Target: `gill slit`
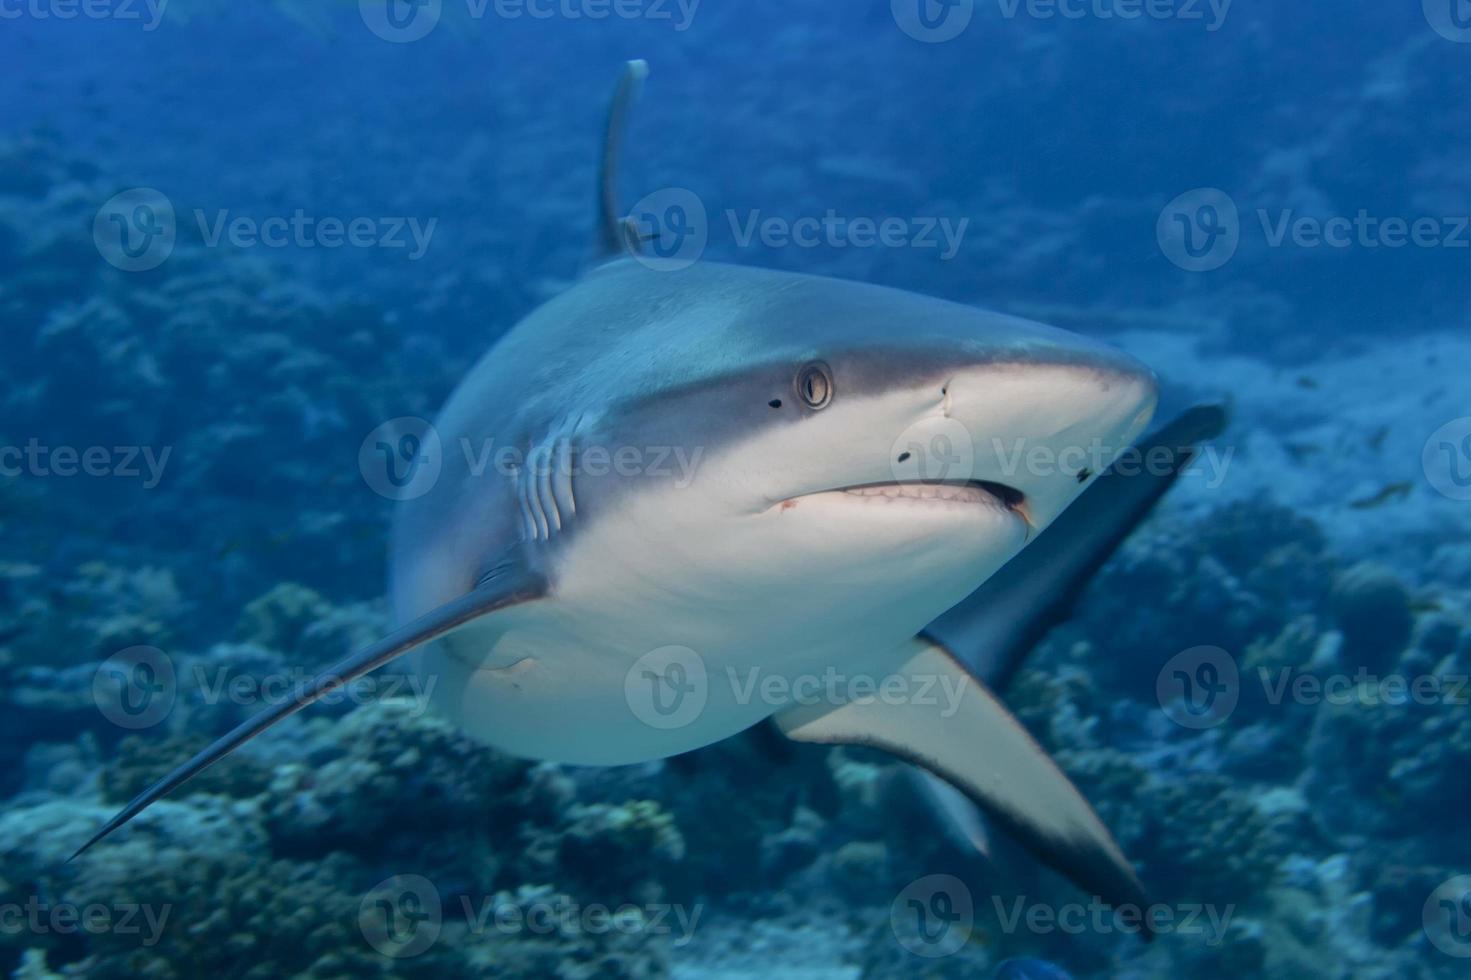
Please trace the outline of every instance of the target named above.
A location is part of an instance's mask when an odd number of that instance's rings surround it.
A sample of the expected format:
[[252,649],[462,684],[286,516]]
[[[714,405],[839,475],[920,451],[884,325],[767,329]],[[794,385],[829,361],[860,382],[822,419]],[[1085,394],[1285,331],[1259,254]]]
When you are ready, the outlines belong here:
[[548,541],[568,527],[576,515],[577,507],[574,483],[574,451],[573,438],[583,419],[581,415],[575,419],[565,418],[556,423],[544,438],[530,446],[525,463],[516,477],[518,497],[521,505],[523,539],[531,541],[543,540]]

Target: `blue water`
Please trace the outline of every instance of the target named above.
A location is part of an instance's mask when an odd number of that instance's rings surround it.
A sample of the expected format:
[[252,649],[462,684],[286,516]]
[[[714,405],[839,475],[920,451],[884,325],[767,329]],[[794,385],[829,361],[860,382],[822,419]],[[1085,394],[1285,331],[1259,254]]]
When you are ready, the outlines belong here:
[[[1471,737],[1471,441],[1467,277],[1471,254],[1471,6],[1463,0],[1284,4],[1215,0],[796,0],[301,0],[0,0],[0,326],[0,969],[18,976],[795,976],[1462,977],[1471,944],[1471,856],[1462,828]],[[860,280],[1052,322],[1128,349],[1161,378],[1160,424],[1193,404],[1228,406],[1231,428],[1101,571],[1071,620],[1044,638],[1001,695],[1093,803],[1168,921],[1152,944],[989,826],[990,859],[946,833],[891,756],[743,736],[669,763],[603,770],[531,765],[470,742],[403,685],[317,707],[190,785],[84,860],[62,862],[121,802],[270,699],[254,682],[293,684],[386,631],[390,500],[360,452],[389,419],[430,417],[495,339],[593,265],[596,167],[603,115],[619,69],[631,57],[650,62],[619,170],[620,205],[668,241],[695,234],[698,259]]]

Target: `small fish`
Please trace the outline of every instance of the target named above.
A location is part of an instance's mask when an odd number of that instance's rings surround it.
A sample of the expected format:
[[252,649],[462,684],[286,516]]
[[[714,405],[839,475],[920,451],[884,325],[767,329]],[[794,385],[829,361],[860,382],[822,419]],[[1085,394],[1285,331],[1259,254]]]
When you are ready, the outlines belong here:
[[1308,390],[1317,390],[1320,386],[1317,380],[1309,376],[1304,375],[1298,378],[1297,383],[1299,387]]
[[998,967],[994,980],[1072,980],[1071,975],[1061,968],[1049,962],[1034,958],[1016,958],[1005,961]]
[[1409,482],[1400,482],[1386,486],[1375,494],[1369,497],[1350,502],[1349,506],[1353,509],[1360,510],[1375,509],[1393,500],[1400,500],[1408,498],[1413,489],[1413,484]]

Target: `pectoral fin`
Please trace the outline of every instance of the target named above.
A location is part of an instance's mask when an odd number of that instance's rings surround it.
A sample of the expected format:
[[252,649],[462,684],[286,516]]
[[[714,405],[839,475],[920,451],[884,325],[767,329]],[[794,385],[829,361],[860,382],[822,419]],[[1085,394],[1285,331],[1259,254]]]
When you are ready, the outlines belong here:
[[909,660],[895,672],[907,682],[895,688],[907,692],[904,698],[881,697],[842,705],[804,705],[777,716],[776,721],[786,735],[798,741],[866,746],[883,750],[940,776],[975,802],[1043,862],[1110,904],[1145,908],[1148,902],[1134,871],[1088,802],[996,697],[939,646],[918,637],[912,642]]
[[1201,444],[1219,435],[1228,423],[1224,409],[1214,406],[1200,406],[1187,411],[1140,444],[1132,458],[1150,461],[1148,466],[1111,467],[1032,543],[990,580],[927,627],[924,634],[960,658],[967,668],[996,690],[1001,691],[1027,655],[1056,625],[1067,620],[1089,582],[1173,485],[1196,456]]
[[407,653],[466,624],[515,605],[541,598],[547,591],[546,579],[526,569],[506,564],[483,577],[477,588],[412,622],[316,676],[300,697],[275,705],[238,726],[139,794],[72,856],[71,861],[121,827],[168,793],[271,727],[318,700]]

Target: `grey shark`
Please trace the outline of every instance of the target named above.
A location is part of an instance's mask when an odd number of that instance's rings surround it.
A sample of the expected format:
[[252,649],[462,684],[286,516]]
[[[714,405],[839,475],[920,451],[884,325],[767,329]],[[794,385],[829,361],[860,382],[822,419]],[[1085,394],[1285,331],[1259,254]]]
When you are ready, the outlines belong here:
[[[1001,445],[1059,461],[1121,451],[1143,433],[1157,405],[1156,379],[1145,366],[1109,346],[1048,326],[873,285],[705,262],[674,271],[642,256],[640,234],[617,210],[614,173],[619,143],[644,65],[628,65],[609,114],[598,198],[600,263],[577,284],[512,328],[469,373],[434,424],[442,443],[512,447],[514,463],[485,469],[450,451],[432,490],[399,506],[392,538],[391,589],[398,630],[320,675],[306,695],[243,724],[132,800],[82,851],[262,731],[351,680],[407,654],[435,683],[435,705],[477,739],[518,757],[613,766],[677,756],[769,721],[794,741],[875,746],[922,767],[959,799],[981,807],[1041,859],[1110,903],[1146,904],[1135,873],[1087,802],[987,688],[1034,643],[1174,476],[1124,485],[1103,474],[1108,465],[1009,466]],[[1092,504],[1065,539],[1048,531],[1081,496]],[[870,680],[802,697],[816,677]],[[1179,435],[1186,445],[1215,426],[1197,418]],[[699,462],[689,469],[655,464],[672,456]],[[1043,561],[1012,564],[1035,548]]]

